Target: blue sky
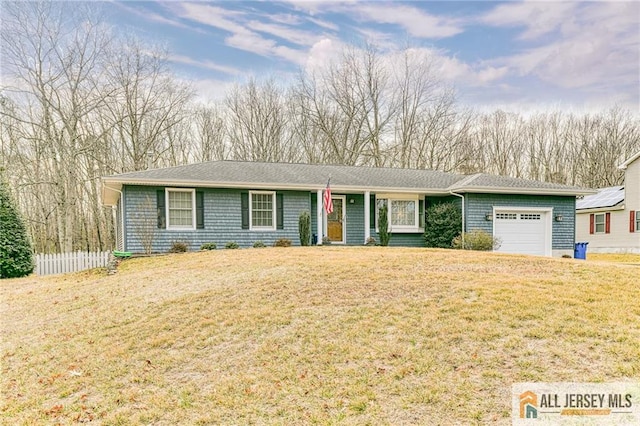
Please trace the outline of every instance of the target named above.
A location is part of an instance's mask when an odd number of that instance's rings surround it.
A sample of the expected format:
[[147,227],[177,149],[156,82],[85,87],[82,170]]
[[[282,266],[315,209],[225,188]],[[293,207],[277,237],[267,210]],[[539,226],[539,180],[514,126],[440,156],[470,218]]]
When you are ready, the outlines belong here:
[[192,81],[201,99],[219,99],[234,82],[242,82],[249,76],[269,76],[284,80],[293,79],[299,70],[320,67],[338,58],[344,46],[372,43],[391,56],[393,52],[405,47],[421,50],[430,55],[438,75],[446,82],[455,85],[460,102],[479,108],[520,110],[569,109],[582,111],[601,110],[617,104],[636,111],[640,110],[640,2],[481,2],[362,2],[320,2],[295,0],[278,2],[232,1],[210,2],[147,1],[143,2],[112,2],[107,17],[114,27],[162,45],[168,49],[172,67],[180,77]]

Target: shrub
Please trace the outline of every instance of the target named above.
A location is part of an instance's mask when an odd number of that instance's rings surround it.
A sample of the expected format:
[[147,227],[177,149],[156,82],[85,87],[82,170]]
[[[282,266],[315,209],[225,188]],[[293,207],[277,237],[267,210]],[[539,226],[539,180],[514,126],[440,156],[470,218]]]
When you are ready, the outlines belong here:
[[371,237],[367,238],[365,245],[369,246],[373,246],[377,245],[376,239],[374,237]]
[[387,204],[383,204],[379,209],[379,218],[378,220],[380,244],[382,246],[388,246],[390,238],[391,238],[391,234],[388,230],[388,209]]
[[239,245],[238,243],[234,241],[230,241],[225,244],[225,249],[239,249]]
[[214,243],[205,243],[201,245],[200,249],[203,250],[215,250],[217,247],[218,246]]
[[299,216],[299,234],[301,246],[306,246],[310,245],[311,231],[311,217],[309,211],[302,211]]
[[453,239],[462,232],[461,222],[462,218],[461,211],[455,203],[448,202],[434,205],[426,209],[425,232],[424,236],[427,247],[447,248],[451,248]]
[[25,225],[9,192],[8,184],[0,174],[0,278],[11,278],[22,277],[30,274],[34,268],[32,248]]
[[462,242],[462,234],[455,237],[452,241],[453,248],[471,250],[488,251],[499,248],[500,244],[500,240],[494,237],[485,231],[477,229],[466,233],[464,233],[464,246]]
[[322,245],[331,245],[332,242],[331,241],[329,237],[327,236],[326,236],[322,238]]
[[266,244],[262,241],[257,241],[253,243],[253,247],[256,248],[265,248],[266,246]]
[[282,238],[277,240],[276,240],[273,245],[275,247],[289,247],[292,245],[292,241],[290,239]]
[[186,242],[180,241],[173,241],[170,250],[169,248],[169,253],[183,253],[188,251],[188,245]]

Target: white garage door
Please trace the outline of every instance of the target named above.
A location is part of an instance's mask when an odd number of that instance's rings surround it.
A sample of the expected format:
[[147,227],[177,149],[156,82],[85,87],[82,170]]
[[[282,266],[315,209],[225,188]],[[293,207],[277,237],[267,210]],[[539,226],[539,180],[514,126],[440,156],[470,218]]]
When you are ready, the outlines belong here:
[[494,217],[494,236],[498,237],[501,241],[501,245],[497,251],[501,252],[510,253],[551,256],[551,239],[550,224],[548,220],[551,212],[545,211],[499,210],[496,210]]

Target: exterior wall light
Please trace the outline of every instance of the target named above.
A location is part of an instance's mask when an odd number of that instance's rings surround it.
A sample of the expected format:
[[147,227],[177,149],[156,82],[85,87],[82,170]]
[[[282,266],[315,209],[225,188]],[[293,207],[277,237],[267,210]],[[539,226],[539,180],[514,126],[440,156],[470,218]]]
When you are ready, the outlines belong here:
[[555,221],[558,222],[562,222],[563,220],[563,215],[559,214],[555,215]]

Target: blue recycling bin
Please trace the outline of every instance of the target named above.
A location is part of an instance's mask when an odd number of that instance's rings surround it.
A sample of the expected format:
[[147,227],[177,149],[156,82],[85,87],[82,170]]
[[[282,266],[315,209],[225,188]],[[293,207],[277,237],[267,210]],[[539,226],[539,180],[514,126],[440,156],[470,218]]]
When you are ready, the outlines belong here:
[[586,260],[586,255],[588,242],[577,242],[576,244],[575,242],[574,257],[575,259],[579,259]]

